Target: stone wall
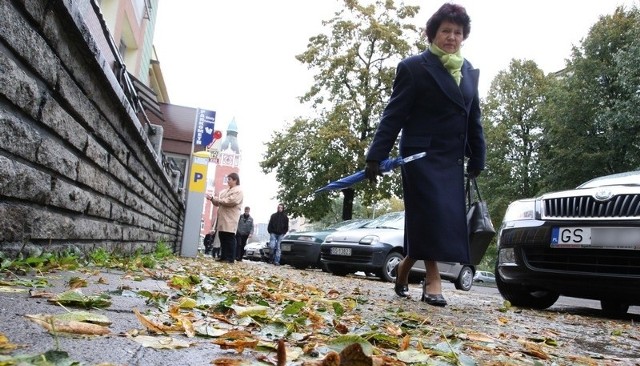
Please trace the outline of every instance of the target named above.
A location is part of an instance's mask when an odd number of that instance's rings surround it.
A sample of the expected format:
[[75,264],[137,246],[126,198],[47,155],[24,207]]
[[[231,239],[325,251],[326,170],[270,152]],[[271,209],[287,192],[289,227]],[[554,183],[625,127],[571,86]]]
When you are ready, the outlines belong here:
[[0,252],[14,254],[20,251],[31,254],[41,251],[78,250],[86,252],[98,247],[128,253],[138,250],[149,252],[162,240],[179,253],[185,206],[159,162],[157,154],[147,136],[148,125],[141,123],[83,21],[83,14],[89,1],[55,0],[0,0],[0,14],[2,18],[0,29]]

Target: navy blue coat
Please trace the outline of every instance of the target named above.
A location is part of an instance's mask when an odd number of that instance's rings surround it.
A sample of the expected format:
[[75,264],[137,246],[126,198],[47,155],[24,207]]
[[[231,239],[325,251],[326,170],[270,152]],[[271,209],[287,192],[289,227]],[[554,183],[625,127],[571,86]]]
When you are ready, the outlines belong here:
[[414,259],[469,263],[469,252],[464,185],[464,170],[465,158],[470,169],[484,170],[486,149],[480,117],[480,108],[478,90],[479,71],[465,60],[461,69],[462,77],[459,87],[437,57],[428,50],[421,54],[410,57],[400,62],[397,68],[392,94],[383,114],[372,143],[366,156],[367,160],[381,161],[387,158],[400,133],[400,154],[404,157],[420,152],[426,152],[427,156],[402,166],[402,174],[405,209],[405,254]]

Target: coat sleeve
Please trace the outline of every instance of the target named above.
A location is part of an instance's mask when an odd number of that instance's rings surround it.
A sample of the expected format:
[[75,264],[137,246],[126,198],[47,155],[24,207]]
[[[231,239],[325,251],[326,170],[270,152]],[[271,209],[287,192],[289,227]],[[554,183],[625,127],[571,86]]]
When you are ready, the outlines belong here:
[[398,64],[394,81],[392,93],[388,103],[384,110],[373,140],[367,153],[366,160],[381,161],[387,159],[404,124],[414,101],[415,87],[410,68],[403,62]]
[[468,170],[484,170],[485,166],[486,152],[486,146],[481,119],[480,104],[478,95],[476,94],[471,107],[468,124],[468,129],[467,144],[465,154],[469,158],[468,165]]

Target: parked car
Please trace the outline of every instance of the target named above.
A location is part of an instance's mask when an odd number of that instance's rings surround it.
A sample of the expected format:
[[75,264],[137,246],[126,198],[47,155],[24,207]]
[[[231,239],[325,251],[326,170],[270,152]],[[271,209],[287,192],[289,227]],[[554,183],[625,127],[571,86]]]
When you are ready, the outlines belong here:
[[[328,271],[336,275],[345,275],[360,271],[373,273],[385,281],[393,282],[395,278],[395,267],[403,259],[404,223],[404,212],[393,212],[381,216],[361,228],[352,230],[335,232],[327,236],[321,246],[321,261],[326,267]],[[468,291],[472,286],[475,269],[473,265],[445,262],[438,262],[441,278],[454,282],[457,289]],[[412,268],[412,275],[424,277],[425,270],[423,261],[417,261]]]
[[626,314],[630,305],[640,305],[640,219],[640,170],[595,178],[571,190],[545,194],[539,197],[514,201],[508,207],[499,232],[496,271],[496,284],[502,296],[514,305],[542,309],[552,306],[560,295],[581,298],[599,300],[603,311],[611,315]]
[[348,230],[361,227],[372,220],[370,219],[353,219],[336,223],[325,228],[319,231],[299,232],[294,232],[286,235],[281,242],[281,255],[280,264],[288,264],[299,269],[305,269],[309,267],[321,268],[326,271],[320,260],[320,247],[325,238],[332,232]]
[[268,246],[268,242],[253,242],[245,244],[245,248],[244,259],[256,261],[266,261],[265,250]]
[[473,278],[473,281],[479,283],[495,283],[495,277],[494,273],[486,271],[476,271],[476,272]]

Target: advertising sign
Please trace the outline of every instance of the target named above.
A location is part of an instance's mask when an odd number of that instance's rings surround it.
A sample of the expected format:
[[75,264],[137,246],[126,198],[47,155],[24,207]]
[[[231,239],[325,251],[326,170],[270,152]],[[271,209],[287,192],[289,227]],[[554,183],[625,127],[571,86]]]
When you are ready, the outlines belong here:
[[194,150],[201,150],[206,147],[213,142],[214,138],[214,132],[216,113],[217,112],[213,111],[202,109],[197,110],[194,134],[194,141],[193,143],[195,147],[200,147]]

